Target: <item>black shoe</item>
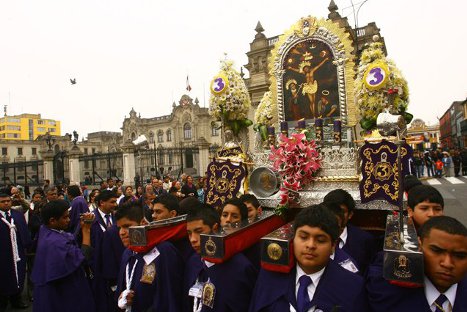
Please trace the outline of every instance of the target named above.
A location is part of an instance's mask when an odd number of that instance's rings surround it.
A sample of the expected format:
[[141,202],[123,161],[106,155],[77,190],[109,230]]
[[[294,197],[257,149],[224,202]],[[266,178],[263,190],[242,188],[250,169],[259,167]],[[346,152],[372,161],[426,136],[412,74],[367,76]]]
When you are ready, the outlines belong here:
[[11,304],[13,308],[18,309],[25,309],[29,307],[30,306],[21,299],[13,301],[12,300]]

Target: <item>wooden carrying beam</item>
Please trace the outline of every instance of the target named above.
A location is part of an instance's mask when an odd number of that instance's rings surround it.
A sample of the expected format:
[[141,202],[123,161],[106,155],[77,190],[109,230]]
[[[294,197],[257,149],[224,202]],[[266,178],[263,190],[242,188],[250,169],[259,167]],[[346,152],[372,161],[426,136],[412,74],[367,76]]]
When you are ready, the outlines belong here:
[[280,227],[285,223],[284,219],[276,215],[271,211],[263,211],[262,215],[260,216],[254,222],[243,224],[235,228],[225,229],[219,233],[209,234],[201,234],[201,257],[206,260],[215,263],[223,263],[237,253],[242,251],[250,247],[259,241],[263,236]]
[[161,242],[166,241],[173,241],[178,240],[187,236],[186,221],[186,215],[183,215],[176,217],[159,221],[152,222],[148,225],[140,226],[134,226],[129,228],[130,242],[129,250],[130,249],[136,252],[143,253],[148,251]]

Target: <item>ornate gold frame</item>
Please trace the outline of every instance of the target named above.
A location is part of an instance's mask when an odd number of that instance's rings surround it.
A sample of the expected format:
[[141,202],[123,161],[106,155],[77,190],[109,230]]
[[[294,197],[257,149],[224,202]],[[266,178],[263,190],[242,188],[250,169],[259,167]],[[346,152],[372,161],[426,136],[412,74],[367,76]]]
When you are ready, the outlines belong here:
[[298,43],[311,39],[315,39],[326,43],[330,48],[334,57],[334,61],[337,66],[337,71],[340,117],[343,125],[350,127],[355,126],[357,122],[358,113],[355,101],[354,92],[354,87],[355,67],[353,51],[353,44],[347,32],[336,23],[326,20],[309,16],[301,19],[282,35],[280,36],[273,49],[269,58],[269,72],[271,83],[269,88],[273,95],[273,101],[278,101],[272,104],[278,105],[278,118],[279,122],[285,120],[282,84],[285,71],[282,67],[285,57],[291,48]]

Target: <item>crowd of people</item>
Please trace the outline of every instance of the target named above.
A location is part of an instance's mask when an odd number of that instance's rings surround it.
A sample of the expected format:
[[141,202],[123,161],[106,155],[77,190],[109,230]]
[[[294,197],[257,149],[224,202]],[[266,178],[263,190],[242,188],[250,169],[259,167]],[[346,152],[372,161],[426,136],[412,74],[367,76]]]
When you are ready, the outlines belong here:
[[[169,311],[300,311],[465,311],[467,304],[467,228],[457,220],[444,215],[444,200],[437,190],[414,179],[406,185],[408,207],[406,213],[415,225],[424,257],[424,286],[412,289],[383,279],[383,255],[381,237],[358,228],[350,222],[356,208],[354,198],[344,189],[330,190],[321,204],[301,209],[293,221],[293,253],[295,264],[289,273],[271,272],[260,267],[261,251],[258,243],[220,263],[212,263],[201,258],[201,235],[226,231],[236,224],[255,220],[264,211],[257,198],[250,194],[228,200],[220,207],[213,207],[205,203],[204,178],[194,181],[192,176],[184,176],[179,180],[171,181],[170,177],[153,178],[144,186],[124,186],[110,178],[95,189],[73,185],[58,189],[46,181],[44,187],[34,190],[29,202],[19,188],[9,187],[0,190],[0,236],[2,255],[0,259],[0,312],[5,311],[10,304],[14,308],[27,308],[29,298],[36,312],[73,311]],[[130,243],[129,227],[178,216],[186,213],[186,238],[175,241],[162,241],[148,251],[137,253],[128,248]],[[25,284],[28,297],[24,299]]]
[[411,164],[411,172],[419,178],[426,177],[452,177],[467,176],[467,148],[463,149],[453,149],[449,151],[440,149],[428,151],[415,151],[413,157]]

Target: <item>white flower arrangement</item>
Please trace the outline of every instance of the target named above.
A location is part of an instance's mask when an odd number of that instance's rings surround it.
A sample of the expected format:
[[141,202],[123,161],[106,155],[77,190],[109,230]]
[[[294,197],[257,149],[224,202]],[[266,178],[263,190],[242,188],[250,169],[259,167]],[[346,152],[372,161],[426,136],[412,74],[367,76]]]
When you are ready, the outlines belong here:
[[225,61],[221,61],[221,70],[216,77],[226,77],[228,84],[224,92],[220,93],[211,92],[210,103],[210,114],[218,120],[231,121],[237,121],[246,120],[251,104],[250,98],[245,84],[238,71],[233,68],[233,61],[223,60]]
[[267,126],[271,126],[277,122],[278,116],[277,105],[273,105],[272,92],[268,90],[263,96],[255,112],[254,119],[255,124],[259,124]]

